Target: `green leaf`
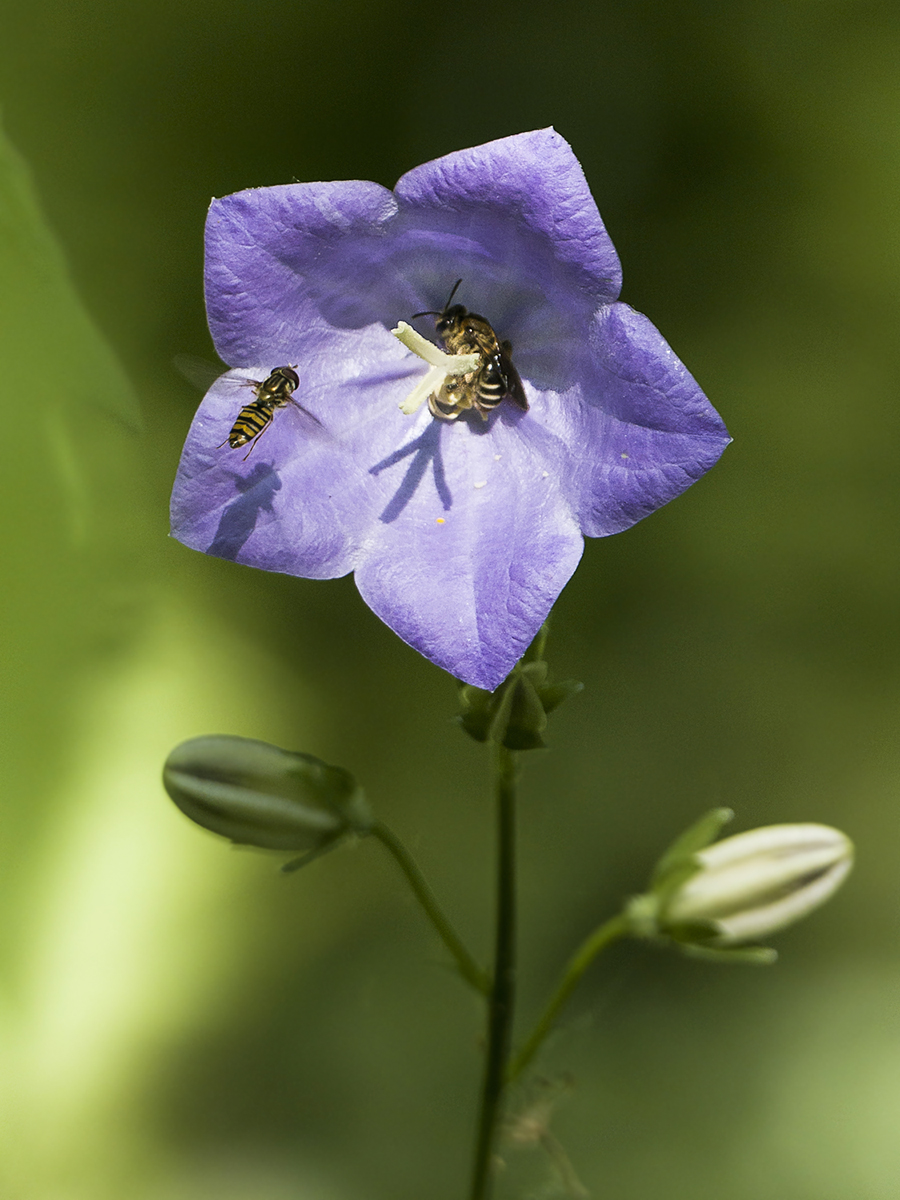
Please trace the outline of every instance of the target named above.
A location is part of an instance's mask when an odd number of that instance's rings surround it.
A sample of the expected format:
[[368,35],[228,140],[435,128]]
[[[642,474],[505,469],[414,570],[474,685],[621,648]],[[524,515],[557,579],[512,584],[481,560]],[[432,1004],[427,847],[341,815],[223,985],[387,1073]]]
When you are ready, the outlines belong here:
[[[0,478],[0,504],[6,517],[3,544],[4,576],[3,662],[5,707],[0,725],[0,752],[4,765],[4,791],[18,803],[3,806],[1,844],[12,850],[7,866],[14,872],[28,859],[24,839],[39,811],[47,821],[46,800],[67,763],[72,730],[72,698],[79,693],[85,673],[115,662],[118,651],[127,650],[144,615],[143,584],[149,577],[151,523],[145,499],[137,401],[127,379],[75,294],[60,248],[46,226],[24,164],[0,131],[0,403],[7,446]],[[0,886],[13,886],[5,868]]]

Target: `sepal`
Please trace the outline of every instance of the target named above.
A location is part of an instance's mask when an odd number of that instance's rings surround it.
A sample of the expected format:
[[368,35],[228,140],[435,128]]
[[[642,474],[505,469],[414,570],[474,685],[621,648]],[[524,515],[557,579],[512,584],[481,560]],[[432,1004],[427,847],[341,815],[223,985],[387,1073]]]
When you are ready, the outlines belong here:
[[580,681],[570,679],[553,684],[548,683],[539,689],[539,695],[544,712],[548,715],[568,699],[578,694],[583,690],[584,686]]
[[467,734],[478,742],[486,742],[491,737],[491,729],[498,705],[495,699],[496,694],[468,684],[460,684],[459,697],[462,710],[457,719],[460,725]]
[[711,809],[675,839],[660,858],[654,869],[651,879],[651,887],[657,892],[671,883],[673,877],[686,879],[697,870],[699,865],[694,856],[716,839],[721,831],[734,817],[733,810],[725,807]]
[[778,953],[775,949],[764,946],[747,946],[719,947],[694,943],[681,943],[678,948],[684,955],[695,959],[723,964],[738,964],[764,966],[774,964],[778,958]]
[[459,717],[460,726],[475,740],[481,742],[492,740],[512,750],[522,750],[544,748],[547,716],[569,697],[581,691],[583,686],[579,681],[569,680],[554,683],[548,682],[548,666],[543,657],[547,636],[546,622],[519,662],[504,682],[493,693],[464,683],[460,687],[461,713]]

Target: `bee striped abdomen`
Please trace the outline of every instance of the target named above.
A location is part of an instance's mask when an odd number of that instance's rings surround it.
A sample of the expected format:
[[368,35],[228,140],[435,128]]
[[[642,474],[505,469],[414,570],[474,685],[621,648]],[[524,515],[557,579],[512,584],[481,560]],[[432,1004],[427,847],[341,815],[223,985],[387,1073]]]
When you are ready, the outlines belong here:
[[503,369],[499,351],[489,357],[482,368],[478,380],[478,398],[481,407],[490,409],[496,407],[504,398],[508,394],[510,389],[509,380],[506,373]]

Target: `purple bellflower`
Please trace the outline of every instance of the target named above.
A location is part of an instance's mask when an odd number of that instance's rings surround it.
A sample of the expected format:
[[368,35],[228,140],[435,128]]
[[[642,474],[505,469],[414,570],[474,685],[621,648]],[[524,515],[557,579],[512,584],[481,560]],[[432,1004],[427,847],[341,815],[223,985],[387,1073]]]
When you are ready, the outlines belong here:
[[[549,129],[513,136],[429,162],[404,175],[393,192],[372,182],[302,183],[247,190],[212,202],[206,228],[206,297],[210,330],[220,357],[233,368],[207,392],[189,432],[170,505],[173,536],[194,549],[264,569],[324,580],[353,572],[361,595],[374,612],[420,654],[466,682],[491,691],[501,683],[533,638],[580,559],[584,538],[621,532],[681,493],[714,464],[730,439],[719,416],[650,321],[618,301],[621,265],[568,142]],[[458,279],[454,302],[486,318],[521,378],[528,411],[509,394],[489,408],[436,414],[425,400],[453,378],[435,322]],[[259,386],[275,368],[291,366],[299,380],[294,397],[283,389],[275,406]],[[484,379],[490,358],[476,349],[476,358],[457,359],[456,382]],[[258,446],[232,448],[227,437],[241,414],[250,433],[264,423]]]

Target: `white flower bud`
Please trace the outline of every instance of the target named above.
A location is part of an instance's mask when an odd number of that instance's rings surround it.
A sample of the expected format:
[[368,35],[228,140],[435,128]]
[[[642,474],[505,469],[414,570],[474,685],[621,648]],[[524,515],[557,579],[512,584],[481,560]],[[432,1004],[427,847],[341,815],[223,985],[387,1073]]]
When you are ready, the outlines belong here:
[[784,824],[759,828],[718,841],[694,853],[693,861],[700,868],[669,894],[659,915],[659,927],[670,930],[700,923],[711,923],[713,929],[707,943],[712,946],[727,946],[761,939],[796,921],[826,901],[840,885],[853,865],[853,845],[843,832],[820,824]]

